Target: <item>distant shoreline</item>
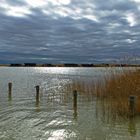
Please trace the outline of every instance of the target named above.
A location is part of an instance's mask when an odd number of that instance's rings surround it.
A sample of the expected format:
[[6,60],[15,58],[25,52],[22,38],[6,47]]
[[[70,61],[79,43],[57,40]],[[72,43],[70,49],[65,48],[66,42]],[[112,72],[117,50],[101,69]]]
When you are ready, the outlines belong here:
[[66,64],[43,64],[29,63],[17,64],[19,63],[15,63],[13,64],[0,64],[0,67],[140,67],[140,64],[104,64],[106,63],[100,64],[68,64],[70,63]]

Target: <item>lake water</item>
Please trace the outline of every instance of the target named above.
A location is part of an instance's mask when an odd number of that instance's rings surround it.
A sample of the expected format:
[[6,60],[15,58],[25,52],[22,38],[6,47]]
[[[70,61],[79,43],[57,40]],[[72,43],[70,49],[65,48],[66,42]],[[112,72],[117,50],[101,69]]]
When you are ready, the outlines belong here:
[[[73,108],[73,96],[72,91],[68,90],[69,86],[75,81],[83,81],[85,87],[89,85],[94,81],[102,80],[102,76],[110,74],[111,69],[109,68],[42,68],[38,67],[34,68],[23,68],[1,67],[0,70],[0,140],[140,140],[140,118],[136,117],[133,119],[124,118],[119,116],[112,116],[108,110],[104,109],[103,105],[101,100],[97,100],[93,90],[88,90],[83,93],[78,92],[78,99],[77,108]],[[36,93],[35,86],[40,84],[40,102],[36,102],[35,97]],[[8,98],[8,82],[13,82],[12,98]],[[122,69],[117,68],[118,72]]]

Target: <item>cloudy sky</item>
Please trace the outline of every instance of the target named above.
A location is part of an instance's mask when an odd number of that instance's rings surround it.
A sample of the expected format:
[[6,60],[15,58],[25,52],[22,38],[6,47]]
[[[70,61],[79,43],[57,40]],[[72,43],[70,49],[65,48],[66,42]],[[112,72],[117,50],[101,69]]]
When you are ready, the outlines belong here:
[[47,63],[111,63],[117,61],[123,61],[127,59],[127,61],[131,61],[136,59],[140,54],[140,0],[72,0],[0,0],[0,63],[22,63],[26,62]]

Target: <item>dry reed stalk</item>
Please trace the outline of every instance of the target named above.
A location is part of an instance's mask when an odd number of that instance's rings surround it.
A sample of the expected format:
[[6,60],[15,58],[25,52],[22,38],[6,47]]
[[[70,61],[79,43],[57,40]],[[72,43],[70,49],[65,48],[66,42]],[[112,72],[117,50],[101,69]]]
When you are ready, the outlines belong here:
[[119,73],[114,73],[109,77],[107,78],[106,76],[104,79],[104,84],[102,84],[98,83],[96,86],[96,93],[98,97],[103,97],[108,100],[109,99],[113,100],[114,102],[114,104],[110,104],[112,103],[110,102],[107,103],[111,105],[110,106],[111,110],[117,111],[118,114],[123,115],[128,114],[129,110],[128,98],[131,94],[132,95],[136,96],[136,103],[135,108],[136,114],[140,114],[140,70],[137,70],[133,71],[122,71],[122,73],[118,74]]

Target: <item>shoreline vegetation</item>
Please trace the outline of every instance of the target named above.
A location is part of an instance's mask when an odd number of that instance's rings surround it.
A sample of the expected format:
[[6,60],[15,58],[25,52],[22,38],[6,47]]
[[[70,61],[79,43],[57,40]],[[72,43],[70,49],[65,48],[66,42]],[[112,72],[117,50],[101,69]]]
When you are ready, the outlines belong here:
[[63,64],[43,64],[29,63],[17,64],[19,63],[14,63],[12,64],[0,64],[0,67],[140,67],[140,64],[108,64],[104,63],[100,64],[69,64],[71,63]]
[[[117,115],[124,117],[132,117],[138,115],[140,115],[140,72],[139,68],[135,68],[132,70],[126,70],[122,68],[122,70],[123,71],[119,72],[115,70],[114,69],[110,71],[110,75],[106,75],[102,77],[103,78],[99,80],[98,79],[96,83],[93,79],[90,84],[78,79],[72,82],[72,84],[68,84],[66,87],[66,91],[69,93],[70,93],[76,89],[79,94],[85,96],[89,96],[91,99],[91,95],[97,98],[97,102],[100,101],[101,101],[101,105],[103,109],[103,111],[112,115],[115,117]],[[134,105],[132,105],[132,111],[131,108],[131,104],[130,97],[134,97],[135,98]]]
[[129,102],[130,98],[128,97],[135,97],[134,106],[134,112],[132,112],[136,115],[140,115],[140,70],[138,69],[137,69],[133,71],[124,71],[120,74],[114,73],[109,77],[104,77],[104,84],[98,83],[97,82],[96,89],[96,94],[97,98],[101,98],[105,100],[106,102],[106,104],[111,112],[116,113],[123,116],[125,115],[125,116],[129,115],[131,106],[131,102]]

